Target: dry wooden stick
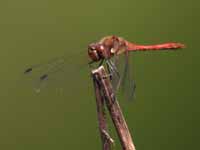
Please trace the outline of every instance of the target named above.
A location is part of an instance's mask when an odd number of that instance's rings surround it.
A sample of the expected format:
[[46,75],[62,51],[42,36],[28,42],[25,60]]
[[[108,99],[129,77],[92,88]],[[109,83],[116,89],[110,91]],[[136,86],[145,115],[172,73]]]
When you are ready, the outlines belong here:
[[112,140],[109,140],[112,138],[108,138],[107,133],[108,133],[107,128],[106,118],[104,102],[104,98],[102,94],[103,94],[101,90],[100,84],[99,83],[95,78],[95,76],[93,76],[93,81],[95,90],[96,100],[97,112],[99,128],[100,133],[101,137],[102,145],[103,150],[111,150],[111,144]]
[[127,125],[124,118],[120,107],[118,103],[112,88],[112,86],[109,79],[103,66],[102,66],[97,69],[93,71],[92,70],[93,79],[99,83],[99,87],[100,91],[102,90],[104,98],[105,98],[106,105],[108,109],[114,125],[117,131],[123,150],[135,150],[135,146],[134,145]]

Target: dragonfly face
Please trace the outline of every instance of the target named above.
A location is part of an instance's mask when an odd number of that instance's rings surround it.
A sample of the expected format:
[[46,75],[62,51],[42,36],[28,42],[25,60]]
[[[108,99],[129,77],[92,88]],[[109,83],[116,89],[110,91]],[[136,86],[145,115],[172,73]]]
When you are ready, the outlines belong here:
[[126,41],[124,39],[113,35],[114,36],[107,36],[101,39],[99,42],[90,44],[88,47],[88,54],[91,59],[95,62],[100,60],[105,59],[107,60],[111,58],[112,56],[121,54],[121,53],[125,52],[126,48],[127,48]]
[[88,53],[89,57],[93,60],[92,61],[96,62],[102,59],[101,52],[99,51],[101,51],[100,47],[102,47],[100,45],[96,43],[93,43],[89,45],[88,48]]
[[88,48],[88,54],[91,59],[96,62],[101,60],[110,58],[111,56],[110,48],[106,46],[102,43],[103,44],[99,43],[93,43],[89,45]]

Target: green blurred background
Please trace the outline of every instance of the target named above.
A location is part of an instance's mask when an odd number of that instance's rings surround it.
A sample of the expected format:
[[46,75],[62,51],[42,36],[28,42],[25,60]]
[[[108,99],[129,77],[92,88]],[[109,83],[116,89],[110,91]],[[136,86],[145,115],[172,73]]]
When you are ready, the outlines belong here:
[[[93,87],[89,69],[78,65],[88,58],[86,52],[88,44],[97,40],[104,36],[114,34],[134,42],[144,44],[150,44],[174,41],[185,43],[188,48],[174,53],[168,52],[152,52],[136,53],[132,55],[134,63],[134,75],[137,83],[136,98],[135,102],[130,102],[119,100],[134,140],[137,150],[178,150],[199,149],[200,128],[200,101],[199,90],[200,73],[199,69],[200,61],[199,39],[200,15],[200,2],[193,0],[170,0],[166,1],[160,0],[149,1],[145,0],[103,0],[99,1],[95,0],[73,1],[59,0],[55,1],[51,0],[0,0],[0,50],[1,54],[0,65],[1,70],[0,87],[0,149],[5,150],[53,150],[57,149],[62,150],[71,149],[75,150],[86,149],[101,149],[101,142],[99,136]],[[70,56],[71,61],[66,66],[68,73],[63,76],[60,84],[51,84],[46,86],[42,92],[36,93],[33,89],[33,85],[24,80],[23,70],[30,65],[64,55]],[[110,125],[111,131],[116,143],[116,149],[121,149],[112,125]],[[56,87],[62,87],[62,91],[58,91]]]

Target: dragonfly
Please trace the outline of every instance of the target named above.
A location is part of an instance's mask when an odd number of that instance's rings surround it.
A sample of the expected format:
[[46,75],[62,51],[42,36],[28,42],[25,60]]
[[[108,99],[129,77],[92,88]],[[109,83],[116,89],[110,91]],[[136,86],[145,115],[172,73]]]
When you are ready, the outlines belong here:
[[[111,82],[113,86],[114,92],[118,92],[120,88],[125,89],[124,87],[127,87],[128,91],[129,91],[127,95],[130,95],[127,97],[131,98],[134,97],[135,93],[136,83],[135,85],[135,80],[132,79],[131,70],[129,59],[129,54],[133,52],[140,51],[154,51],[169,50],[167,51],[180,49],[185,47],[185,45],[180,43],[177,43],[173,42],[160,44],[150,45],[142,45],[133,43],[126,40],[124,38],[113,35],[109,36],[104,37],[97,42],[89,44],[87,54],[88,52],[88,58],[90,59],[89,66],[93,66],[93,64],[97,64],[97,68],[98,67],[102,65],[105,65],[109,73]],[[52,73],[57,72],[60,65],[64,63],[67,59],[67,58],[63,59],[57,58],[45,63],[50,66],[54,66],[49,68],[47,72],[39,76],[39,80],[40,82],[44,81],[50,77]],[[24,74],[30,74],[34,69],[43,66],[39,64],[39,65],[32,66],[27,68],[24,72]],[[120,56],[122,56],[123,54],[123,59],[124,61],[122,65],[120,62]],[[118,69],[121,68],[123,69]]]
[[[181,43],[169,42],[171,43],[166,43],[151,45],[142,45],[133,43],[126,40],[124,38],[113,35],[111,36],[107,36],[103,38],[99,41],[95,43],[90,44],[88,47],[88,54],[91,60],[92,61],[88,64],[92,64],[96,62],[100,62],[99,65],[100,67],[105,61],[108,70],[111,75],[111,77],[112,83],[116,92],[119,88],[123,82],[127,81],[129,85],[128,87],[129,89],[127,90],[131,90],[130,94],[133,96],[135,92],[135,88],[136,86],[134,80],[131,80],[129,60],[129,53],[135,52],[138,51],[148,51],[175,50],[180,49],[185,47],[185,45]],[[119,72],[118,68],[118,64],[119,56],[123,54],[125,56],[124,69],[123,73],[121,75]],[[125,79],[129,77],[129,80]]]

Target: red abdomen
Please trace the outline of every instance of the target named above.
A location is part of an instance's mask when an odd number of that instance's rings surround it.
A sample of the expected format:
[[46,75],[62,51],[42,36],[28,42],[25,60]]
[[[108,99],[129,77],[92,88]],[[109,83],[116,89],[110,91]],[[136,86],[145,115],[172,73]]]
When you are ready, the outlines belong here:
[[128,42],[126,42],[127,47],[128,51],[138,51],[153,50],[165,50],[176,49],[183,48],[186,46],[180,43],[167,43],[152,45],[139,45]]

